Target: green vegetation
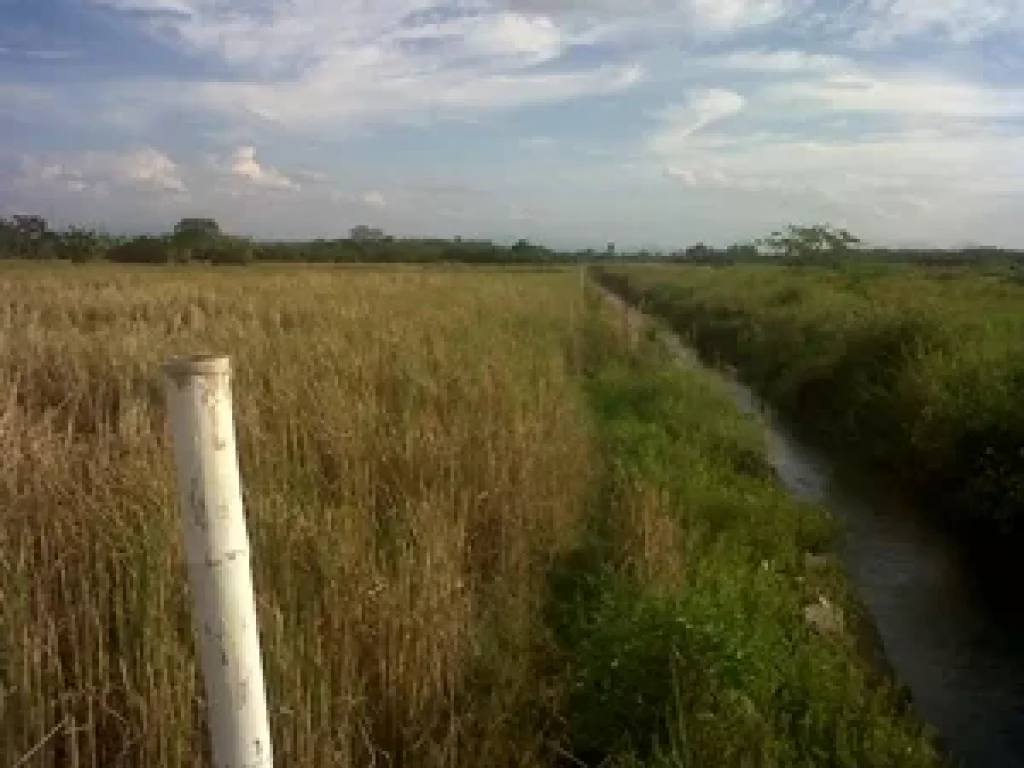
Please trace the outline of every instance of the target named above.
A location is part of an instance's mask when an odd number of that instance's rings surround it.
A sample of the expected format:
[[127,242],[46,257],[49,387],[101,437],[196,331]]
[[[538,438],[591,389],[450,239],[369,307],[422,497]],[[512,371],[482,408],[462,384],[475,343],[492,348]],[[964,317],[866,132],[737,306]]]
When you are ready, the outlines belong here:
[[943,520],[988,546],[1003,545],[1011,552],[1024,540],[1024,407],[1020,396],[1024,382],[1024,286],[1011,272],[929,271],[909,268],[848,266],[840,269],[762,267],[653,269],[607,272],[602,282],[670,321],[708,357],[730,361],[774,402],[813,428],[917,485]]
[[845,261],[851,257],[854,248],[860,241],[848,231],[823,225],[807,226],[791,226],[782,231],[776,231],[761,242],[768,250],[769,257],[786,264],[820,264],[826,260]]
[[[794,502],[781,489],[765,457],[761,427],[740,414],[705,372],[676,366],[634,319],[622,326],[616,312],[605,311],[601,323],[588,329],[588,384],[604,471],[584,544],[558,569],[553,591],[560,598],[554,624],[570,657],[569,721],[572,750],[588,764],[671,766],[925,766],[939,764],[933,745],[900,703],[898,693],[881,683],[858,650],[851,628],[861,620],[846,593],[837,567],[819,554],[827,552],[835,529],[821,510]],[[813,627],[807,620],[817,609],[823,605],[837,617],[833,626]]]
[[0,688],[0,765],[14,765],[37,746],[28,766],[174,766],[204,764],[205,733],[159,364],[173,354],[212,349],[234,356],[236,409],[275,747],[280,763],[298,766],[626,765],[673,766],[929,766],[936,760],[926,735],[857,651],[858,614],[827,551],[833,528],[820,510],[789,501],[766,464],[759,426],[736,412],[702,373],[676,368],[637,320],[581,294],[578,273],[454,270],[254,269],[228,273],[196,265],[147,269],[104,264],[53,270],[18,264],[0,269],[0,392]]

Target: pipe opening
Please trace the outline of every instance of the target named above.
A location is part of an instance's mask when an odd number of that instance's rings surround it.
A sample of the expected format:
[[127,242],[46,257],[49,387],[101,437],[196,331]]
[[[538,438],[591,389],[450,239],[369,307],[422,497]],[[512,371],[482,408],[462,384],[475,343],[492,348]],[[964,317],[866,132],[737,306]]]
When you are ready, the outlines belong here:
[[174,377],[204,375],[224,375],[230,373],[230,358],[225,356],[199,354],[174,357],[165,363],[164,370],[170,376]]

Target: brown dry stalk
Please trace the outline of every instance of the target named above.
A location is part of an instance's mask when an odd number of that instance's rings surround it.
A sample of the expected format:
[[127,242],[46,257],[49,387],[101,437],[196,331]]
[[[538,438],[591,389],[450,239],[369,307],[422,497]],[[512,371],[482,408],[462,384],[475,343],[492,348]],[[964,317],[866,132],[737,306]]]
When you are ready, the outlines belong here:
[[[201,268],[127,270],[101,266],[70,270],[4,269],[0,277],[0,600],[0,764],[12,765],[41,743],[25,766],[177,766],[200,763],[206,751],[159,364],[174,354],[210,351],[232,355],[246,510],[251,528],[275,751],[282,766],[445,766],[543,763],[548,693],[535,666],[544,645],[541,616],[545,576],[552,559],[573,543],[591,472],[589,440],[578,387],[570,369],[570,316],[579,310],[578,276],[260,268],[236,274]],[[42,740],[65,720],[77,724]]]

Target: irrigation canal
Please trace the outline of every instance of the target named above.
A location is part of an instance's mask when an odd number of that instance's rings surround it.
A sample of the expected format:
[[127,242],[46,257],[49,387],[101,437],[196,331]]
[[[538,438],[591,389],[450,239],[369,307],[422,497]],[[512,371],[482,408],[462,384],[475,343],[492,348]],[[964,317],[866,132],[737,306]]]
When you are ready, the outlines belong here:
[[923,513],[889,481],[821,447],[786,420],[733,375],[705,365],[676,335],[665,332],[664,337],[682,363],[706,368],[721,382],[739,408],[760,418],[765,425],[771,460],[782,482],[795,498],[824,505],[845,527],[839,554],[851,585],[872,616],[889,665],[912,696],[917,713],[933,725],[958,764],[968,768],[1024,768],[1024,628],[1016,606],[986,599],[986,590],[963,559],[956,541],[928,521]]

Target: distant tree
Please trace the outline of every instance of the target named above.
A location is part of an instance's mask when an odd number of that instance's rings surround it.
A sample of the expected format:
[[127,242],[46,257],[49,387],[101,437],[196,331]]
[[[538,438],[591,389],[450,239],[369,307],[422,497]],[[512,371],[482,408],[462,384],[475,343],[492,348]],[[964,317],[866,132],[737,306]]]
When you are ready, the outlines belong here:
[[167,258],[171,261],[186,262],[192,258],[203,259],[211,259],[211,252],[215,249],[222,234],[219,224],[215,220],[208,218],[183,218],[175,225],[172,241],[173,247]]
[[201,241],[205,243],[215,241],[221,234],[220,226],[215,220],[208,218],[183,218],[174,226],[174,235],[176,239]]
[[747,262],[756,261],[759,257],[760,253],[756,244],[750,243],[729,245],[726,251],[726,256],[730,261],[737,262]]
[[254,259],[254,248],[252,243],[247,239],[235,237],[222,237],[208,252],[209,261],[215,265],[245,265],[251,263]]
[[715,255],[714,249],[702,242],[700,242],[686,249],[685,254],[685,260],[701,263],[705,263],[712,260]]
[[18,233],[27,240],[32,241],[38,241],[44,239],[47,235],[49,231],[47,222],[43,217],[35,215],[15,215],[12,219],[14,225]]
[[85,263],[101,259],[105,256],[108,245],[104,238],[94,231],[84,228],[73,226],[56,235],[56,251],[58,258],[69,260],[74,263]]
[[18,240],[17,229],[13,222],[4,218],[0,218],[0,258],[14,258],[17,254]]
[[135,264],[154,264],[167,263],[173,259],[174,251],[174,243],[163,237],[141,236],[123,242],[110,249],[108,256],[109,260],[116,263]]
[[854,246],[861,241],[846,230],[824,225],[800,226],[790,225],[784,231],[776,232],[759,242],[764,245],[777,257],[789,263],[800,264],[819,263],[844,258],[850,255]]
[[989,246],[971,246],[963,250],[962,256],[970,262],[976,264],[997,264],[1010,262],[1009,253],[1001,248]]
[[45,219],[41,216],[18,214],[7,220],[0,220],[0,249],[4,257],[26,259],[48,259],[55,257],[54,238]]

